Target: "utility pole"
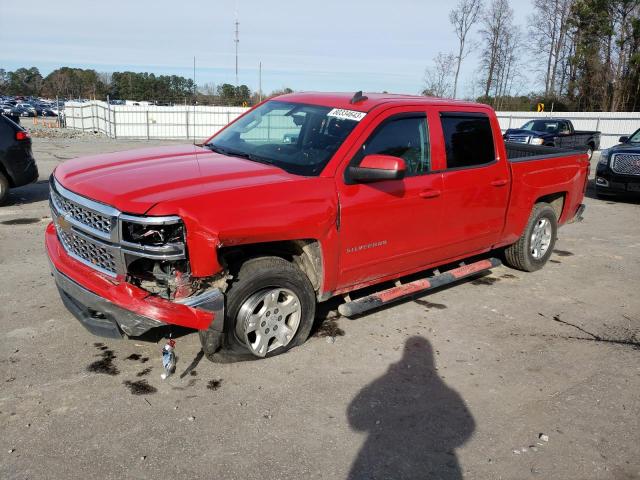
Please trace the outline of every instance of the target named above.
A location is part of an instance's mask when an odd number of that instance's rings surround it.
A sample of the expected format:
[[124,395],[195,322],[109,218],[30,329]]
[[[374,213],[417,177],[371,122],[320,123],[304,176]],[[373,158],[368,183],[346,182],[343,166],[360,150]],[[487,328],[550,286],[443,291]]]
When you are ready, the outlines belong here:
[[235,84],[237,88],[239,84],[238,73],[238,54],[239,32],[239,24],[238,19],[236,16],[235,27],[235,37],[234,41],[235,45]]
[[262,99],[262,63],[260,60],[259,65],[259,100],[261,103]]

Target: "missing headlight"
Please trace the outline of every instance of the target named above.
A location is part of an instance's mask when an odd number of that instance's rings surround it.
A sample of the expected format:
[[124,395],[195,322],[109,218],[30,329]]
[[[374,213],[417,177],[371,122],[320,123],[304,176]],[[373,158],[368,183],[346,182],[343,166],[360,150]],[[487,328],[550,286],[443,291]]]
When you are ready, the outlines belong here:
[[162,246],[167,244],[184,242],[184,228],[182,223],[164,224],[155,225],[130,222],[123,222],[122,227],[123,240],[129,242],[147,246]]

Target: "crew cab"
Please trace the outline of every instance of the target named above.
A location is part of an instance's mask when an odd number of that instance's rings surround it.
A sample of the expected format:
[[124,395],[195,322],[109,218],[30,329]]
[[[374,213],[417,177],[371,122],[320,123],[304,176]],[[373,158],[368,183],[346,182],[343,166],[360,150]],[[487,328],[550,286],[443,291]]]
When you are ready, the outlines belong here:
[[[50,178],[50,198],[53,220],[46,229],[45,242],[54,277],[65,305],[91,332],[110,337],[138,336],[156,327],[174,325],[198,329],[206,356],[215,358],[219,349],[233,355],[264,357],[278,354],[304,342],[310,334],[317,304],[336,296],[346,296],[340,312],[349,316],[497,265],[492,252],[502,252],[508,266],[532,272],[545,265],[553,249],[558,226],[580,218],[589,169],[586,153],[526,145],[504,145],[495,112],[487,105],[422,97],[355,93],[297,93],[281,96],[259,104],[200,145],[180,145],[105,154],[71,160],[59,165]],[[455,268],[403,285],[404,277],[454,264]],[[376,285],[382,290],[377,296],[357,298],[362,288]],[[473,256],[489,257],[458,266]],[[396,282],[390,290],[381,285]]]
[[603,151],[597,165],[595,178],[596,194],[601,197],[621,194],[640,195],[640,128],[629,136],[623,136],[619,138],[619,144]]
[[559,118],[546,118],[542,119],[534,119],[527,122],[518,129],[508,129],[504,135],[504,141],[525,144],[550,146],[575,149],[584,149],[587,153],[590,159],[594,151],[600,149],[600,142],[601,132],[597,131],[577,131],[570,120]]

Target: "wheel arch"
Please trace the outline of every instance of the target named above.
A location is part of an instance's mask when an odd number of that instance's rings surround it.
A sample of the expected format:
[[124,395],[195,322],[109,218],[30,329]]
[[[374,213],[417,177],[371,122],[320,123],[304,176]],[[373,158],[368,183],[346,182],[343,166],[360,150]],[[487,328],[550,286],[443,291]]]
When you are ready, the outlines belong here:
[[324,267],[321,246],[319,241],[315,239],[297,239],[293,240],[278,241],[250,244],[219,248],[219,257],[222,264],[226,265],[231,271],[238,269],[240,265],[250,259],[259,257],[274,256],[282,258],[295,264],[308,278],[317,294],[319,294],[323,283]]
[[533,209],[536,204],[543,203],[547,203],[551,205],[555,212],[557,221],[559,222],[564,209],[567,192],[558,192],[556,193],[550,194],[542,196],[536,199],[532,208]]

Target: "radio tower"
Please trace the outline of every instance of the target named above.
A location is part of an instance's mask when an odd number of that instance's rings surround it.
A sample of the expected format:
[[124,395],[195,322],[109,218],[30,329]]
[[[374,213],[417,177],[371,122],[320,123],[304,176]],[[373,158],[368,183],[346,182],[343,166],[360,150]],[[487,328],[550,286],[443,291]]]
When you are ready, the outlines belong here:
[[236,15],[235,28],[235,37],[234,41],[235,45],[235,84],[237,88],[239,84],[238,73],[238,54],[239,32],[239,23]]

